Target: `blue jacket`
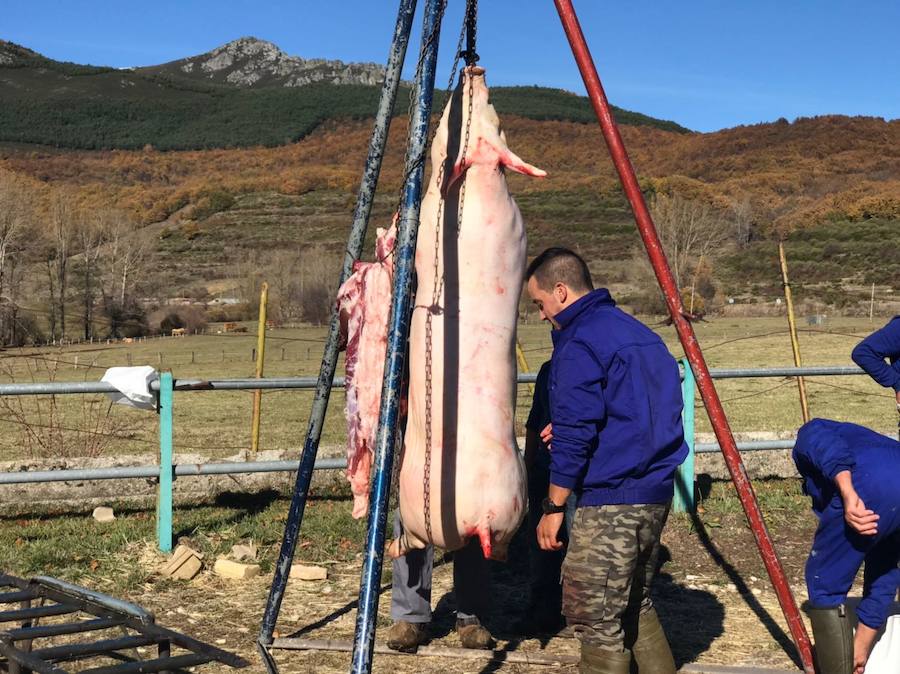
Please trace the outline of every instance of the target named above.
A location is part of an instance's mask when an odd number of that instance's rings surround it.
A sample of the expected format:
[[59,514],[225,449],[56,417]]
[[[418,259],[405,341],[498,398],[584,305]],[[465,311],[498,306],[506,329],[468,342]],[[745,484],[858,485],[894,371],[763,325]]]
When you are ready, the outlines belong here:
[[553,434],[551,457],[551,483],[577,491],[579,505],[667,503],[673,496],[674,472],[687,455],[681,416],[683,401],[677,364],[660,338],[642,323],[619,309],[606,289],[598,289],[581,298],[554,317],[560,328],[553,331],[554,352],[551,360],[550,399]]
[[[854,362],[864,370],[877,382],[883,386],[892,388],[896,391],[900,391],[900,316],[895,316],[886,326],[870,335],[857,345],[852,352],[851,356]],[[890,365],[886,364],[886,359],[890,361]]]
[[[896,486],[900,468],[900,442],[858,425],[814,418],[800,429],[793,453],[794,461],[804,481],[804,490],[812,499],[813,509],[819,521],[805,569],[807,588],[811,605],[817,608],[829,608],[843,604],[861,565],[866,566],[863,596],[856,610],[859,621],[876,630],[883,625],[900,582],[900,490]],[[854,488],[867,507],[879,515],[877,534],[870,536],[858,534],[845,523],[843,504],[833,480],[837,473],[850,470]]]
[[879,528],[884,534],[900,529],[900,490],[897,486],[900,475],[900,442],[859,425],[822,419],[813,419],[799,430],[792,456],[799,472],[804,479],[804,492],[811,497],[813,510],[820,517],[834,499],[841,500],[833,481],[836,474],[845,470],[850,470],[854,487],[867,507],[880,515]]

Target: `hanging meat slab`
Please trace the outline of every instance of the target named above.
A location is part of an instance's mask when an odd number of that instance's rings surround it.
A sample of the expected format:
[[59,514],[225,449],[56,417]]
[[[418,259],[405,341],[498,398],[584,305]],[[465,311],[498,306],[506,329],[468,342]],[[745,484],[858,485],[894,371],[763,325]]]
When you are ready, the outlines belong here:
[[399,477],[400,510],[405,534],[391,543],[390,554],[396,556],[431,543],[448,550],[458,549],[476,535],[486,558],[505,559],[508,544],[522,520],[526,505],[526,483],[523,463],[515,439],[516,360],[515,349],[518,306],[526,260],[526,233],[520,212],[508,189],[505,169],[541,178],[545,172],[523,161],[509,150],[497,115],[489,100],[483,67],[466,67],[460,87],[445,109],[431,149],[432,176],[422,203],[416,255],[417,290],[410,331],[408,416]]
[[347,474],[354,500],[352,514],[356,519],[365,516],[368,510],[369,483],[379,412],[387,337],[387,326],[391,305],[393,270],[393,250],[396,233],[396,220],[388,230],[378,228],[376,242],[376,260],[372,262],[357,262],[351,275],[338,289],[337,302],[341,315],[342,331],[346,344],[345,364],[346,402],[345,414],[348,421]]

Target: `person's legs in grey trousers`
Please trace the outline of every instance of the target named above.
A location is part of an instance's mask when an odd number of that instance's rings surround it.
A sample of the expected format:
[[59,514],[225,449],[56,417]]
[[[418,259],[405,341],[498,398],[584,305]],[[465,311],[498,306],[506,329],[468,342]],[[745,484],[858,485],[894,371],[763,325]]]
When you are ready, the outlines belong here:
[[[394,621],[404,621],[414,623],[428,623],[431,619],[431,598],[433,563],[433,547],[429,546],[424,549],[412,550],[405,555],[393,560],[392,592],[391,597],[391,616]],[[462,619],[473,617],[484,618],[487,612],[490,583],[488,564],[483,555],[478,539],[474,536],[467,545],[453,554],[454,576],[454,590],[456,594],[457,618]],[[395,538],[403,534],[399,511],[395,513],[393,534]]]
[[[394,559],[392,563],[393,574],[392,579],[391,608],[391,616],[394,621],[404,621],[412,623],[428,623],[431,619],[431,600],[433,561],[433,546],[428,546],[424,549],[411,550],[406,554]],[[402,524],[398,510],[395,514],[393,533],[395,538],[402,536]]]

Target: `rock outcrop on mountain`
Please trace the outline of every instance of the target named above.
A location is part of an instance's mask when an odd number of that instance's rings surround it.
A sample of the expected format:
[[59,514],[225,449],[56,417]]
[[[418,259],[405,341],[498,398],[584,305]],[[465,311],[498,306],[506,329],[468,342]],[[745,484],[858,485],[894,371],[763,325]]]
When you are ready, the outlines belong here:
[[22,65],[28,61],[40,57],[36,52],[11,42],[0,40],[0,67],[17,67]]
[[346,63],[336,60],[306,59],[286,54],[276,44],[252,37],[243,37],[203,54],[156,66],[137,69],[145,72],[170,74],[183,78],[197,79],[241,87],[260,87],[271,86],[298,87],[319,82],[337,84],[376,85],[384,79],[384,67],[374,63]]

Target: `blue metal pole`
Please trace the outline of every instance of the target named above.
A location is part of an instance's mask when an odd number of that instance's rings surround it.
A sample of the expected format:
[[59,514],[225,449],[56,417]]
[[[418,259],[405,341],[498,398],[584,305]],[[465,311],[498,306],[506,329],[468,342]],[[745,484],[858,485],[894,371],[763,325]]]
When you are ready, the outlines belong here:
[[[325,347],[307,432],[281,548],[260,629],[258,641],[267,669],[274,672],[275,666],[264,647],[272,643],[273,633],[283,598],[297,542],[311,480],[337,362],[339,338],[339,314],[334,310]],[[417,0],[400,0],[395,30],[386,68],[382,91],[363,176],[360,187],[353,221],[339,283],[344,283],[351,273],[353,264],[361,255],[373,199],[383,158],[401,74]]]
[[394,451],[398,431],[400,392],[407,350],[412,278],[421,202],[424,162],[432,104],[441,21],[445,4],[444,0],[427,0],[424,16],[420,65],[416,87],[416,102],[410,122],[405,186],[395,254],[395,276],[379,422],[376,438],[375,472],[370,493],[367,537],[361,580],[351,670],[352,674],[368,674],[371,670],[384,550],[388,506]]
[[693,372],[687,359],[683,359],[684,378],[682,383],[683,397],[683,422],[685,438],[688,446],[688,455],[676,473],[675,490],[673,505],[674,512],[694,512],[696,507],[695,500],[695,476],[694,472],[695,446],[695,381]]
[[159,551],[168,552],[172,549],[173,529],[173,483],[174,479],[173,458],[173,380],[171,372],[161,372],[159,377],[160,385],[158,397],[160,453],[159,460],[159,478],[157,508],[157,534]]

